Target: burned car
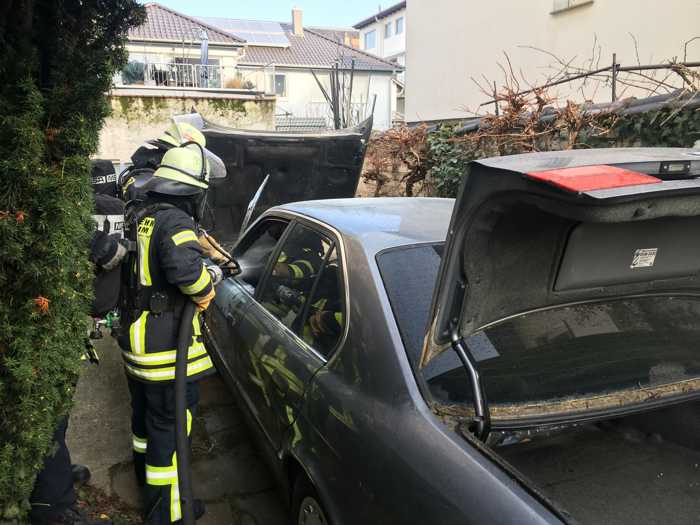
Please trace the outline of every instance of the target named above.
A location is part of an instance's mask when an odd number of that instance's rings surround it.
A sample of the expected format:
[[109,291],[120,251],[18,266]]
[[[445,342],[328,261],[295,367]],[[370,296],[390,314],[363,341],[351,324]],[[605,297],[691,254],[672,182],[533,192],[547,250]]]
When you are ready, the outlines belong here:
[[443,523],[689,523],[700,517],[700,356],[697,349],[700,333],[700,152],[681,149],[610,149],[530,154],[480,160],[469,165],[458,199],[343,199],[288,204],[267,210],[244,234],[233,251],[244,272],[221,283],[207,317],[205,335],[217,367],[241,403],[290,502],[293,523]]

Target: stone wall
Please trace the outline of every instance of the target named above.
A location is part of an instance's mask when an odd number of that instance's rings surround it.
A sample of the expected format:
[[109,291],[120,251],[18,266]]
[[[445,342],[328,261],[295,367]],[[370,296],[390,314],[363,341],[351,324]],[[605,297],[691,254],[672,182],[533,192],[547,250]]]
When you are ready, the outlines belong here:
[[193,107],[207,119],[221,125],[240,128],[263,130],[274,130],[275,97],[254,96],[220,92],[167,92],[163,91],[151,92],[131,89],[129,90],[116,90],[108,95],[108,100],[113,113],[106,120],[100,135],[100,145],[97,157],[128,163],[131,155],[144,141],[155,138],[162,134],[169,124],[169,120],[172,115],[189,112]]

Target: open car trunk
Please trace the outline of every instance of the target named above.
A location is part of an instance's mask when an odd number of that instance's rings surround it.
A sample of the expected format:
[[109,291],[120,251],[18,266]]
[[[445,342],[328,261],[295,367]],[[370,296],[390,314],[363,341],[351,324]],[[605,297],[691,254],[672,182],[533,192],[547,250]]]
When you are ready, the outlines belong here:
[[[688,149],[646,149],[574,151],[513,156],[472,162],[455,207],[433,302],[433,315],[420,362],[436,412],[478,436],[579,521],[589,523],[685,523],[700,520],[698,430],[700,382],[700,155]],[[678,423],[671,432],[667,421]]]
[[572,516],[574,521],[585,524],[675,524],[696,523],[700,518],[700,406],[695,402],[636,416],[583,425],[544,436],[536,436],[517,444],[499,446],[494,450],[540,489],[556,504]]
[[354,197],[358,184],[368,140],[372,127],[371,117],[354,128],[326,132],[300,133],[242,130],[217,125],[203,119],[198,115],[186,115],[185,118],[196,120],[195,125],[201,128],[207,139],[207,148],[222,159],[227,169],[226,179],[211,181],[208,196],[208,211],[202,225],[225,245],[231,246],[239,236],[248,205],[265,179],[269,177],[250,215],[248,225],[268,208],[291,202],[318,199]]

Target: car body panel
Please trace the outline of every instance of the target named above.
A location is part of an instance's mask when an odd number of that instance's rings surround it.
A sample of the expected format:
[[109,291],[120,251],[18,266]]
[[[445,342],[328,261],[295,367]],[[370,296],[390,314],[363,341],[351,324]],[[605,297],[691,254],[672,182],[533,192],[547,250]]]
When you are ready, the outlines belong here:
[[[269,403],[260,400],[259,388],[246,380],[254,366],[247,347],[238,345],[241,337],[233,332],[222,332],[221,323],[230,307],[241,311],[251,325],[260,315],[249,293],[244,306],[236,300],[246,286],[230,284],[220,289],[208,315],[206,333],[217,342],[211,346],[219,368],[242,397],[277,455],[273,465],[279,477],[284,477],[287,463],[298,464],[316,487],[333,524],[369,523],[562,523],[565,519],[546,501],[485,452],[471,437],[466,439],[434,414],[423,396],[403,346],[374,257],[383,250],[399,246],[443,242],[454,201],[442,199],[355,199],[351,200],[295,203],[266,211],[258,221],[274,216],[303,221],[333,234],[342,242],[344,277],[349,295],[348,321],[343,345],[316,368],[300,372],[293,362],[277,363],[303,382],[304,396],[278,442],[279,425],[271,420],[288,401],[282,397],[271,397]],[[277,330],[260,323],[256,328],[276,334]]]

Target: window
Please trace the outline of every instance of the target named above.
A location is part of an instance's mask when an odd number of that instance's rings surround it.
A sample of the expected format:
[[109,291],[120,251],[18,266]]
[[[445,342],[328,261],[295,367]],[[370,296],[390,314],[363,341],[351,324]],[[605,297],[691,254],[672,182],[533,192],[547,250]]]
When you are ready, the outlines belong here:
[[275,84],[275,95],[285,97],[287,93],[286,86],[286,75],[282,74],[274,74]]
[[389,23],[385,24],[384,31],[384,38],[390,38],[392,35],[392,25],[390,21]]
[[373,30],[366,33],[365,32],[364,39],[364,48],[367,49],[374,49],[376,45],[376,32],[377,31]]
[[396,19],[395,24],[395,34],[397,35],[403,33],[404,29],[404,18],[400,17]]
[[[465,346],[477,363],[490,405],[497,412],[499,405],[508,410],[526,406],[535,407],[527,413],[532,417],[549,415],[562,411],[587,409],[589,400],[595,399],[599,407],[632,404],[657,397],[653,389],[666,385],[658,396],[675,395],[681,391],[668,386],[682,384],[700,377],[700,364],[696,342],[700,333],[697,322],[700,311],[700,301],[693,297],[671,296],[648,296],[558,307],[509,318],[470,335],[465,341]],[[452,351],[452,366],[442,363],[427,380],[436,400],[446,402],[470,402],[472,396],[468,381],[463,381],[464,370]]]
[[328,254],[325,266],[323,268],[313,291],[303,326],[302,337],[310,346],[326,357],[332,352],[342,337],[344,329],[345,312],[343,306],[344,302],[342,293],[343,289],[341,277],[341,266],[338,259],[338,248],[334,246]]
[[376,260],[403,343],[411,363],[417,368],[429,317],[433,293],[441,259],[443,243],[412,246],[403,246],[385,251],[376,256]]
[[233,256],[241,267],[241,272],[237,278],[253,288],[252,294],[264,272],[270,257],[288,225],[286,221],[275,219],[269,219],[261,222],[239,243],[234,252]]
[[340,269],[335,243],[327,237],[301,224],[297,224],[285,239],[260,295],[260,303],[286,326],[322,355],[326,356],[333,350],[342,335],[344,323],[344,315]]

